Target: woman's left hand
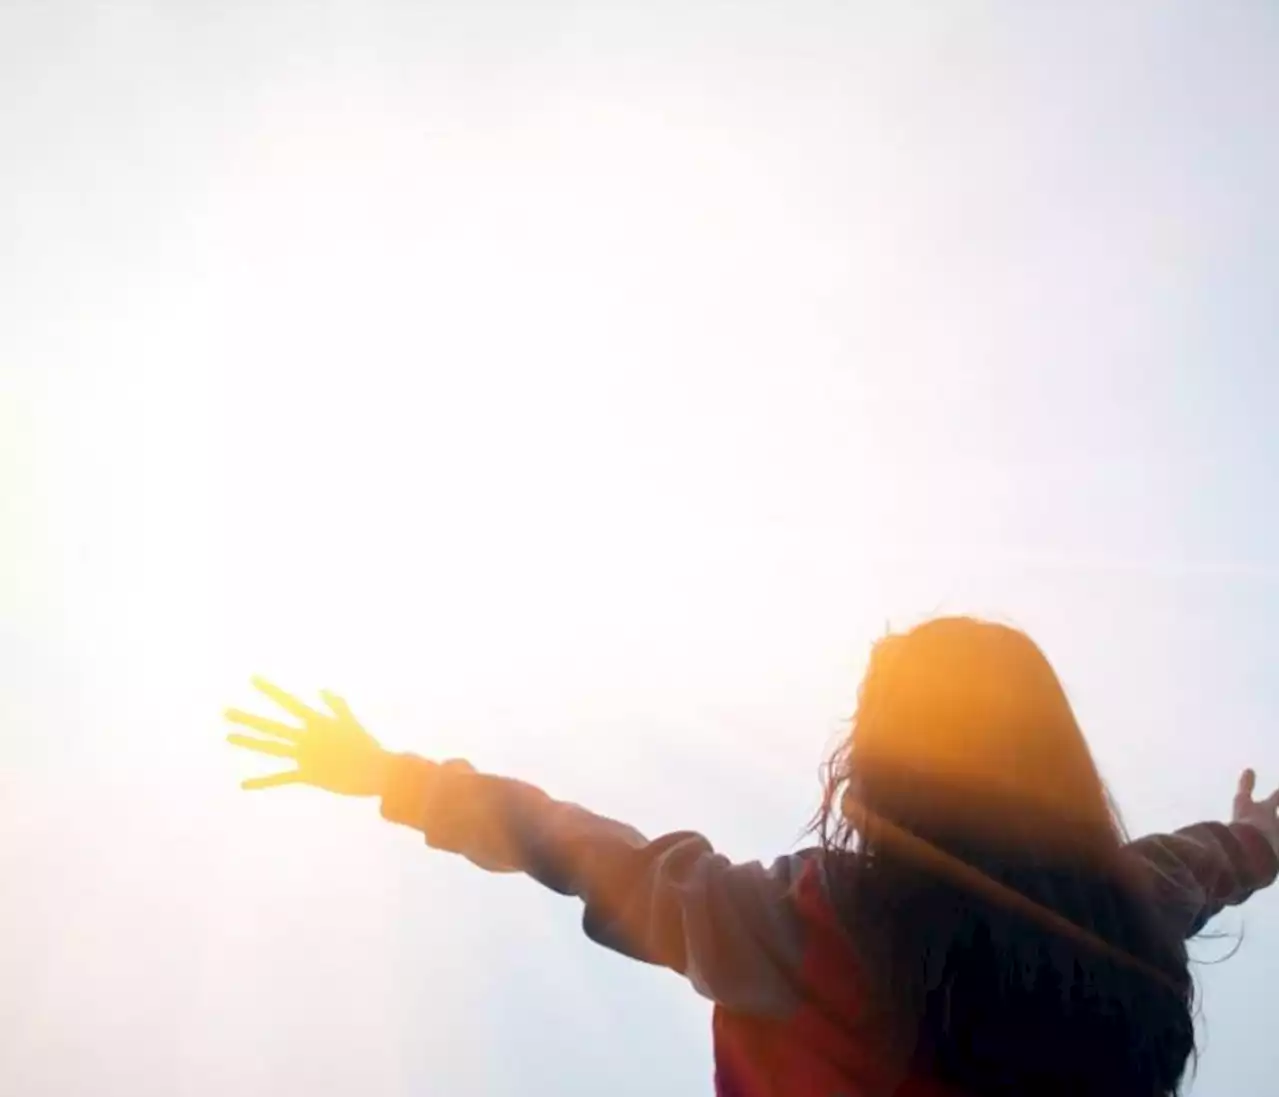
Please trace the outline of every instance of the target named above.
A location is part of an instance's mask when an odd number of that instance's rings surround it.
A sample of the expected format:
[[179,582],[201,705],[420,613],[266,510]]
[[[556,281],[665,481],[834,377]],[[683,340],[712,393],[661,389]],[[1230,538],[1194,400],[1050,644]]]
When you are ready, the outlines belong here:
[[263,789],[292,784],[307,784],[343,795],[374,796],[382,794],[390,757],[373,736],[364,730],[343,700],[326,692],[320,694],[329,712],[318,712],[286,692],[258,677],[252,684],[303,723],[301,728],[234,709],[226,711],[227,720],[259,732],[259,737],[232,733],[227,738],[231,744],[271,756],[294,760],[297,768],[241,782],[244,789]]

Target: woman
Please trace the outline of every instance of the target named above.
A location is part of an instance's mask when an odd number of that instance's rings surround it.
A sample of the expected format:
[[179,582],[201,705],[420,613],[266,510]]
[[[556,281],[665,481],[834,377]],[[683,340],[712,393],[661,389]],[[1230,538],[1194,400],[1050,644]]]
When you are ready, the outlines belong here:
[[873,652],[849,735],[828,762],[823,800],[814,822],[817,847],[763,865],[732,865],[694,832],[648,840],[630,827],[554,800],[525,783],[478,773],[464,762],[435,763],[385,752],[336,697],[323,695],[331,713],[323,715],[263,681],[258,686],[303,723],[299,728],[232,710],[228,718],[266,737],[229,736],[235,745],[296,760],[296,770],[243,782],[247,789],[306,783],[344,794],[380,796],[385,818],[419,829],[432,847],[459,853],[491,871],[519,871],[585,904],[584,927],[589,938],[636,959],[671,967],[716,1004],[713,1023],[717,1094],[813,1097],[878,1093],[1159,1097],[1175,1092],[1193,1050],[1192,985],[1184,942],[1225,905],[1240,903],[1276,878],[1277,794],[1255,803],[1251,770],[1242,775],[1231,824],[1206,823],[1128,844],[1063,690],[1040,648],[1016,629],[964,618],[946,618],[881,641]]

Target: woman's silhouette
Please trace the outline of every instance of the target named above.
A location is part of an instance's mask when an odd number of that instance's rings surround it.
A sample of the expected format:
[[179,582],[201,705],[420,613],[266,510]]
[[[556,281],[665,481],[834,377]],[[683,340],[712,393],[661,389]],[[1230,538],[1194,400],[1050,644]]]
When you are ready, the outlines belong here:
[[716,1004],[713,1023],[718,1094],[823,1097],[872,1093],[1161,1097],[1175,1092],[1193,1050],[1192,985],[1184,942],[1226,905],[1239,903],[1277,877],[1277,793],[1255,802],[1253,772],[1242,775],[1230,823],[1209,822],[1128,843],[1059,681],[1037,645],[1014,629],[964,618],[938,619],[876,645],[849,734],[828,762],[814,848],[779,858],[771,866],[731,864],[692,831],[647,839],[630,827],[550,798],[528,784],[475,772],[466,762],[434,762],[385,752],[338,698],[324,695],[330,713],[320,713],[263,681],[258,686],[301,722],[300,728],[232,710],[227,716],[263,736],[230,735],[234,744],[297,761],[292,771],[244,782],[248,789],[303,783],[350,795],[381,796],[384,817],[420,830],[431,846],[461,854],[492,871],[519,871],[584,903],[587,936],[633,958],[673,968]]

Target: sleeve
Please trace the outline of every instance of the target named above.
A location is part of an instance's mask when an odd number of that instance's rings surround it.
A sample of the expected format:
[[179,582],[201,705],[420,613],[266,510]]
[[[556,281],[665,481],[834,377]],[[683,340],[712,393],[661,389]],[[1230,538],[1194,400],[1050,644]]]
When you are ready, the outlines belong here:
[[584,901],[583,927],[589,939],[631,958],[669,968],[685,976],[700,994],[739,1012],[781,1016],[795,1007],[794,975],[800,966],[801,924],[790,895],[807,853],[780,858],[771,866],[731,863],[695,832],[677,832],[650,841],[632,827],[553,799],[532,785],[475,772],[466,762],[431,763],[410,755],[395,760],[381,806],[384,818],[420,830],[431,847],[459,854],[488,871],[525,873],[551,890]]
[[1135,841],[1129,848],[1153,869],[1158,901],[1178,923],[1188,939],[1199,933],[1207,923],[1227,906],[1238,905],[1277,879],[1277,855],[1264,835],[1248,823],[1204,822],[1180,829],[1171,834],[1153,835]]

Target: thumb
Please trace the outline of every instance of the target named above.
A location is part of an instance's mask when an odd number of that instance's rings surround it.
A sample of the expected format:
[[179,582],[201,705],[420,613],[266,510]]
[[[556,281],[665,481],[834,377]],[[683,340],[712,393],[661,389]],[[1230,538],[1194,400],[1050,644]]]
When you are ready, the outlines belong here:
[[338,719],[357,723],[353,713],[345,700],[331,692],[326,690],[321,692],[321,697],[324,702]]
[[1280,788],[1270,794],[1263,803],[1273,813],[1280,810]]
[[1253,807],[1253,790],[1257,783],[1257,774],[1250,769],[1246,769],[1240,776],[1240,781],[1235,787],[1235,798],[1231,804],[1231,815],[1242,815]]

